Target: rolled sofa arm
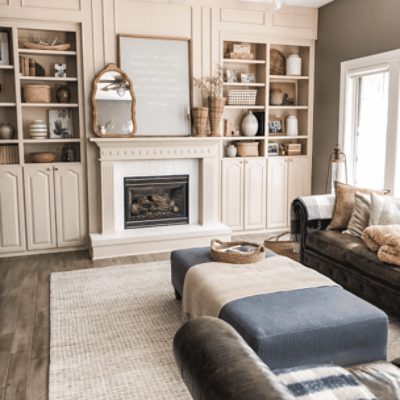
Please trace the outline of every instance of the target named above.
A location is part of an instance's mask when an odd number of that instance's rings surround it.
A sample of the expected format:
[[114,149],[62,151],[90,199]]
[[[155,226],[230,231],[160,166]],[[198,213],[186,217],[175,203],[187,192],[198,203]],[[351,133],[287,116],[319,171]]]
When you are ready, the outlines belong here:
[[201,317],[185,323],[175,335],[173,346],[175,358],[182,377],[194,400],[296,400],[293,396],[265,364],[259,358],[232,327],[220,319],[209,317]]

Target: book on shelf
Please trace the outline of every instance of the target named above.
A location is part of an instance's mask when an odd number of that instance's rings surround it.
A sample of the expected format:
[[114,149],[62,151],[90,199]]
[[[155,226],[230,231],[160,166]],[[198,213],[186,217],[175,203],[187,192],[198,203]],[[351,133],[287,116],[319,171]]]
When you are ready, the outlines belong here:
[[20,71],[23,77],[24,76],[36,76],[36,63],[35,59],[27,57],[20,57]]
[[12,145],[0,145],[0,164],[18,164],[18,146]]

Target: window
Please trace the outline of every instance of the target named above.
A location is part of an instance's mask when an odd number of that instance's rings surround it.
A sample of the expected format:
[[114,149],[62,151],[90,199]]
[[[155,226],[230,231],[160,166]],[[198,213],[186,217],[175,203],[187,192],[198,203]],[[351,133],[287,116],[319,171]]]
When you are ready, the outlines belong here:
[[400,195],[400,145],[399,122],[399,91],[400,69],[400,50],[342,63],[341,94],[339,144],[343,149],[348,159],[348,169],[350,182],[360,187],[366,187],[378,189],[386,188],[391,189],[395,195]]

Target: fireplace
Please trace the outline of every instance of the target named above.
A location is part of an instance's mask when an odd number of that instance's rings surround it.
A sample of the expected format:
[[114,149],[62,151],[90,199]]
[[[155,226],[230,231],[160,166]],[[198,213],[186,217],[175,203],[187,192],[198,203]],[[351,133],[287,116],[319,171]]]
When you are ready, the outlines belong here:
[[188,215],[188,193],[189,175],[172,175],[170,176],[132,177],[124,178],[125,216],[125,229],[165,225],[188,224],[189,220]]

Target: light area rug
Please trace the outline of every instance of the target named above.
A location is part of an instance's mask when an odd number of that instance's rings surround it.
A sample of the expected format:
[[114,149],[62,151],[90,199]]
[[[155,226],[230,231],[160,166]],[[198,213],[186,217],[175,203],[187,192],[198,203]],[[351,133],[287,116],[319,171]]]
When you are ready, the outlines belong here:
[[151,400],[189,400],[191,397],[181,379],[173,358],[172,345],[173,337],[181,323],[180,303],[175,300],[170,280],[170,263],[162,262],[54,273],[51,277],[50,315],[51,321],[49,387],[49,400],[128,400],[132,399]]
[[[180,303],[175,300],[170,280],[170,264],[166,261],[160,262],[55,273],[51,275],[51,331],[49,385],[49,400],[187,400],[191,399],[180,377],[173,358],[172,347],[173,336],[181,325],[181,314]],[[400,357],[400,321],[392,318],[390,325],[388,356],[390,360]]]

